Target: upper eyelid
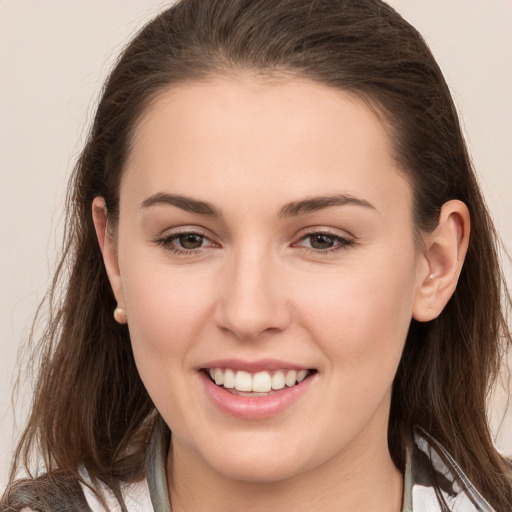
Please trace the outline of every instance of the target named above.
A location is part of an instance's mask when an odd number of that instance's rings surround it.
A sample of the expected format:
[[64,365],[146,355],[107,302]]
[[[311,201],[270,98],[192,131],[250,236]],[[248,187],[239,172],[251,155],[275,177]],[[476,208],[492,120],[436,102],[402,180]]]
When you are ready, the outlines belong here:
[[[175,246],[176,252],[187,253],[195,253],[209,249],[222,247],[222,244],[218,242],[216,238],[209,235],[203,229],[196,226],[185,227],[182,226],[165,230],[153,237],[151,241],[156,245],[162,247],[166,250],[169,250],[170,245]],[[209,245],[200,247],[193,249],[180,248],[180,247],[176,245],[176,241],[179,237],[188,234],[193,234],[201,237],[209,241]]]
[[[336,241],[340,242],[340,245],[345,246],[354,243],[354,239],[339,235],[336,235],[324,232],[325,233],[319,232],[314,233],[307,234],[301,237],[295,242],[291,245],[295,245],[316,235],[323,235],[331,238]],[[317,250],[321,251],[320,249]],[[324,249],[327,250],[329,249]]]
[[305,228],[298,231],[296,235],[295,234],[296,239],[300,239],[317,234],[322,234],[349,240],[354,241],[356,240],[356,237],[346,230],[342,230],[337,228],[333,228],[317,226],[313,226]]
[[157,239],[164,239],[171,238],[186,234],[195,234],[203,237],[208,239],[212,241],[219,237],[214,237],[209,231],[203,228],[196,226],[178,226],[180,227],[170,228],[163,230],[154,237]]
[[[341,234],[339,229],[333,228],[314,226],[316,227],[310,227],[300,231],[296,234],[295,241],[290,245],[293,247],[317,254],[334,254],[341,250],[345,250],[351,247],[353,247],[357,240],[356,237],[344,230]],[[311,247],[298,245],[314,235],[322,235],[333,238],[336,243],[331,247],[324,249],[318,249]]]
[[208,236],[203,233],[196,231],[179,231],[181,232],[172,233],[159,237],[159,240],[164,241],[168,241],[175,240],[184,235],[190,235],[188,234],[196,235],[204,239],[208,240],[211,244],[219,246],[220,244],[214,240],[209,236]]
[[[201,254],[206,250],[219,248],[221,245],[203,234],[196,231],[180,231],[161,236],[153,240],[156,246],[161,246],[165,251],[169,251],[177,255],[190,256]],[[180,247],[176,242],[179,236],[190,234],[197,235],[209,241],[209,245],[188,249],[184,247]]]

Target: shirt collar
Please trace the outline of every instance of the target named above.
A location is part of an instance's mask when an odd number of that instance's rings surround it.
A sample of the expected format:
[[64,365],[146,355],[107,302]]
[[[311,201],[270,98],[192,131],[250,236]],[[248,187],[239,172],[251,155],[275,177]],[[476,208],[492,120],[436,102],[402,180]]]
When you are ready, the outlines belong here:
[[462,512],[494,512],[494,510],[476,489],[451,456],[441,444],[419,427],[415,427],[412,440],[406,445],[406,465],[404,483],[404,503],[402,512],[440,512],[456,510]]

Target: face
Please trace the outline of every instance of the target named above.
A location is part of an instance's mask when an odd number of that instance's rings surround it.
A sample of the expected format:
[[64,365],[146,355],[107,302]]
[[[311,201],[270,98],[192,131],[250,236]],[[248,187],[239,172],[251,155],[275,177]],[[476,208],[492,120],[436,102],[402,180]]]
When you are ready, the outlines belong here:
[[183,85],[164,92],[140,121],[120,188],[120,215],[116,241],[117,261],[109,264],[111,280],[118,302],[125,308],[137,366],[149,394],[172,431],[174,451],[216,473],[248,480],[276,480],[369,454],[385,452],[391,389],[413,311],[418,288],[420,259],[415,248],[411,215],[411,190],[392,157],[391,141],[377,116],[357,97],[305,80],[264,81],[244,76]]

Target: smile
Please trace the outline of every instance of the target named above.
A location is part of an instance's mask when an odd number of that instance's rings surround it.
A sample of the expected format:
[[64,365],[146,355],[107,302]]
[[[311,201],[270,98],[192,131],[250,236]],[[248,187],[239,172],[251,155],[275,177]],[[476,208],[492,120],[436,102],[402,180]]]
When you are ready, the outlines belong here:
[[215,408],[225,414],[247,420],[262,420],[283,414],[305,395],[310,396],[308,389],[313,389],[319,372],[315,369],[286,367],[286,363],[275,361],[260,362],[254,363],[230,362],[226,360],[216,362],[201,368],[198,374],[201,379],[206,395]]
[[284,369],[261,371],[255,373],[227,368],[212,368],[207,370],[212,380],[216,384],[235,394],[244,393],[250,394],[250,396],[256,396],[256,393],[266,394],[299,384],[313,371],[311,370],[302,370]]

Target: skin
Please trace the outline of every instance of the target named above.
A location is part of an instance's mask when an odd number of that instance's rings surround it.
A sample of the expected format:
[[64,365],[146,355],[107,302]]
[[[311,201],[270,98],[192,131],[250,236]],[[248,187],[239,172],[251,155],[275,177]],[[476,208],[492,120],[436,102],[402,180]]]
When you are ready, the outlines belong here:
[[[264,511],[401,510],[403,478],[393,463],[386,443],[392,383],[412,317],[424,322],[437,316],[453,293],[467,247],[470,220],[465,205],[453,200],[443,206],[437,230],[423,236],[422,248],[415,245],[410,186],[395,161],[389,135],[374,112],[359,98],[304,79],[266,81],[242,74],[174,87],[162,93],[140,121],[121,183],[119,224],[113,236],[105,232],[106,214],[102,197],[94,200],[93,215],[112,287],[128,323],[138,370],[154,402],[174,434],[167,464],[172,511]],[[250,420],[234,417],[219,410],[206,395],[199,370],[208,360],[234,358],[252,362],[270,357],[317,370],[307,389],[294,404],[269,419]],[[141,206],[156,194],[174,194],[209,203],[222,215],[206,215],[163,203]],[[356,198],[365,204],[338,204],[291,214],[289,205],[316,197],[336,196]],[[190,232],[200,233],[201,248],[186,251],[172,235]],[[327,235],[330,248],[316,246],[318,232]]]

